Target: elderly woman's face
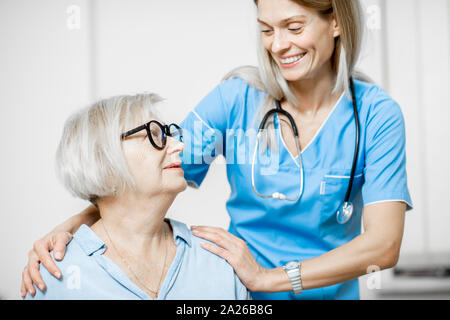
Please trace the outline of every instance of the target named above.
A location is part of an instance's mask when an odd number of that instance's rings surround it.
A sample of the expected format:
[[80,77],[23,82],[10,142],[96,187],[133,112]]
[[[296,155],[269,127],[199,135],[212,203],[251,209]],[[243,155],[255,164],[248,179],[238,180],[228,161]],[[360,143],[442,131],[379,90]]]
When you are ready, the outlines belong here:
[[295,81],[313,78],[325,63],[330,62],[335,46],[335,38],[341,34],[333,18],[327,19],[322,17],[314,10],[303,6],[291,0],[260,0],[258,3],[258,21],[260,25],[262,43],[279,67],[284,77],[288,81]]
[[176,194],[186,189],[187,185],[184,177],[184,173],[181,167],[181,160],[180,155],[184,148],[184,144],[168,136],[165,148],[161,150],[156,149],[149,141],[146,130],[143,130],[128,137],[122,141],[122,149],[130,171],[136,184],[136,192],[142,194],[149,196],[162,193]]

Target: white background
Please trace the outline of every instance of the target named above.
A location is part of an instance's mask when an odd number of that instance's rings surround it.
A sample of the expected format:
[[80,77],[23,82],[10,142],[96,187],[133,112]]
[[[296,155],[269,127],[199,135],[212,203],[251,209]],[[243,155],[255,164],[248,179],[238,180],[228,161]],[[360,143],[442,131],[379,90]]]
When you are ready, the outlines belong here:
[[[255,8],[252,0],[166,0],[162,1],[150,0],[0,0],[0,125],[1,147],[0,170],[0,298],[19,299],[20,275],[33,242],[58,224],[87,206],[85,202],[72,198],[57,181],[54,171],[54,155],[65,119],[74,111],[101,97],[125,93],[149,91],[158,93],[168,99],[160,113],[166,118],[179,123],[230,69],[242,65],[256,65],[255,41],[257,32]],[[370,27],[359,66],[400,103],[406,120],[408,172],[409,186],[415,209],[408,213],[401,257],[415,254],[425,261],[431,256],[444,257],[450,253],[450,211],[447,204],[450,176],[450,79],[449,47],[450,43],[450,0],[363,0]],[[179,196],[170,210],[169,215],[189,224],[201,224],[227,227],[229,219],[224,206],[230,190],[223,165],[215,164],[199,190],[189,190]],[[365,286],[367,276],[361,279],[362,298],[378,298],[377,293]],[[389,287],[390,275],[383,271],[383,286]],[[80,28],[73,29],[79,8]]]

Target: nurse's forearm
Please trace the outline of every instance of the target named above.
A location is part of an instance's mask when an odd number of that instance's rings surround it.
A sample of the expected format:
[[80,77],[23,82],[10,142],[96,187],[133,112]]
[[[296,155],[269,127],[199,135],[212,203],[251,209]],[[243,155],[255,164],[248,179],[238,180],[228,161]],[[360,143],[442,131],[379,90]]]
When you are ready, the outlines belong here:
[[68,232],[72,234],[75,233],[82,224],[85,224],[89,226],[93,225],[97,221],[98,221],[100,217],[98,209],[95,206],[91,205],[83,211],[77,215],[73,216],[64,222],[53,229],[50,233],[64,232]]
[[[373,237],[370,233],[364,233],[354,239],[350,242],[342,246],[313,259],[302,261],[301,270],[302,285],[304,290],[323,287],[345,282],[366,274],[370,266],[376,266],[381,270],[393,267],[397,263],[399,245],[395,243],[383,243],[377,237]],[[281,268],[267,270],[268,274],[265,292],[282,292],[291,291],[292,287],[285,271]]]

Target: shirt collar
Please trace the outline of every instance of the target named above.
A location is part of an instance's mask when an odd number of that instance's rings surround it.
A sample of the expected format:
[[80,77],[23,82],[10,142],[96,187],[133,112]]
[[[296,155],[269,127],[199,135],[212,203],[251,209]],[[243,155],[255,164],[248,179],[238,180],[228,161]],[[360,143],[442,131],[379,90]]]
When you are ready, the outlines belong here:
[[106,247],[105,243],[86,225],[83,224],[74,235],[73,237],[77,242],[85,253],[89,256],[99,251],[100,255],[105,251]]
[[[105,243],[86,225],[83,224],[73,236],[84,252],[89,256],[97,252],[101,254],[105,251],[106,247]],[[175,243],[177,242],[177,238],[184,240],[191,248],[192,244],[192,234],[187,225],[181,222],[171,219],[165,219],[165,221],[170,223],[173,231],[173,235]]]
[[175,243],[176,243],[177,238],[179,238],[183,240],[191,247],[192,247],[192,234],[190,230],[185,223],[180,222],[176,220],[170,219],[165,219],[166,221],[170,223],[171,226],[173,231],[173,235]]

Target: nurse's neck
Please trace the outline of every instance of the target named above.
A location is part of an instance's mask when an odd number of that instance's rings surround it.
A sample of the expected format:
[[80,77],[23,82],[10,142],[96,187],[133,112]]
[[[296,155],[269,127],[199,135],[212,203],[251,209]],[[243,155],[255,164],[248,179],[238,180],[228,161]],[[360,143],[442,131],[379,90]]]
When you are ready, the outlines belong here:
[[335,85],[335,75],[331,67],[331,62],[322,66],[313,77],[295,82],[288,82],[293,93],[299,102],[298,106],[291,106],[296,112],[302,116],[310,118],[314,117],[321,111],[326,111],[331,109],[337,102],[342,93],[343,92],[332,93]]
[[122,243],[121,247],[125,247],[127,244],[133,246],[134,251],[139,252],[139,251],[146,252],[155,245],[158,246],[161,242],[171,231],[169,225],[163,221],[177,194],[166,193],[162,193],[151,196],[139,194],[134,192],[125,193],[119,197],[106,197],[97,202],[102,221],[97,222],[92,228],[103,240],[104,232],[103,223],[114,242]]

